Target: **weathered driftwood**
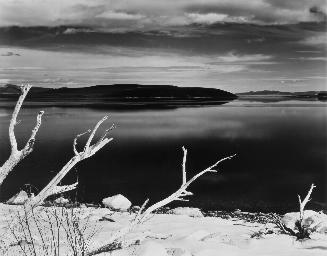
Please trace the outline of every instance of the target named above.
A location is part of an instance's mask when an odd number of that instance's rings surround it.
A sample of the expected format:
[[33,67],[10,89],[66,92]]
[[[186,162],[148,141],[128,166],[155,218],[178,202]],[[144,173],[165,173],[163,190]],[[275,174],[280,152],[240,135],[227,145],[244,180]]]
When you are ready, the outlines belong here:
[[123,247],[126,246],[124,240],[123,241],[124,236],[131,232],[134,228],[140,224],[144,223],[150,216],[154,211],[176,200],[189,201],[183,197],[193,195],[193,193],[186,190],[193,182],[206,173],[213,172],[218,172],[214,168],[218,167],[218,164],[226,160],[233,158],[236,155],[232,155],[219,160],[212,165],[193,176],[192,178],[187,181],[186,162],[187,154],[187,150],[182,146],[183,151],[182,172],[182,184],[178,190],[169,196],[158,202],[146,208],[149,199],[146,200],[136,215],[133,221],[128,225],[117,231],[112,234],[106,242],[106,244],[92,251],[87,254],[88,256],[95,255],[108,251],[113,247],[113,244],[118,244]]
[[[93,130],[89,130],[85,133],[79,134],[74,138],[73,147],[74,155],[60,171],[36,196],[27,201],[26,205],[27,209],[32,208],[40,204],[48,197],[56,194],[61,193],[75,189],[78,183],[77,182],[71,185],[60,186],[58,185],[61,181],[66,175],[77,163],[92,156],[108,143],[114,139],[106,137],[108,133],[113,127],[113,126],[105,131],[98,141],[91,145],[91,143],[94,137],[96,132],[100,126],[109,116],[105,116],[96,124]],[[91,133],[85,145],[83,150],[79,153],[76,147],[78,138],[87,133]]]
[[0,187],[3,182],[8,175],[14,168],[16,165],[33,151],[33,147],[35,142],[35,138],[38,131],[41,125],[42,117],[45,111],[40,111],[37,116],[37,121],[35,126],[30,137],[24,147],[20,151],[18,148],[17,141],[15,136],[15,132],[14,130],[16,125],[20,123],[17,121],[17,117],[21,108],[22,104],[32,85],[27,84],[20,87],[22,92],[17,102],[14,110],[12,116],[9,127],[9,137],[11,149],[11,152],[9,157],[6,161],[0,168]]

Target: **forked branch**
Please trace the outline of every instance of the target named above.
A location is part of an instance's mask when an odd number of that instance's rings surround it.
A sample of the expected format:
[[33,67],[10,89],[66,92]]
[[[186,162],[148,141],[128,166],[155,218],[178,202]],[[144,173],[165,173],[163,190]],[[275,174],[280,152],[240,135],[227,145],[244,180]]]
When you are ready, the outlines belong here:
[[176,200],[189,201],[183,197],[193,195],[193,193],[187,190],[190,185],[200,177],[205,174],[210,172],[213,173],[217,172],[216,167],[222,162],[229,159],[233,158],[236,154],[229,156],[219,160],[207,168],[201,171],[195,175],[187,181],[186,161],[187,159],[187,149],[182,147],[183,151],[182,172],[182,184],[177,191],[172,194],[164,199],[146,208],[149,199],[146,200],[136,215],[133,221],[127,226],[113,233],[111,237],[106,241],[106,244],[99,248],[88,253],[88,256],[95,255],[107,251],[111,248],[113,243],[118,243],[123,244],[121,240],[127,234],[133,230],[136,226],[145,222],[154,211]]
[[275,223],[280,229],[283,233],[288,234],[292,236],[294,236],[298,239],[305,239],[310,238],[310,234],[312,231],[309,226],[304,225],[303,221],[304,217],[304,209],[306,205],[311,199],[310,197],[313,191],[313,189],[316,187],[313,183],[303,201],[302,202],[301,198],[299,194],[298,196],[300,211],[300,218],[293,223],[295,224],[294,228],[291,228],[286,225],[279,216],[275,215],[271,215],[272,218]]
[[[109,117],[105,116],[99,121],[97,123],[93,129],[81,134],[78,134],[75,138],[73,143],[73,147],[74,155],[61,170],[48,184],[45,188],[41,190],[39,194],[33,198],[30,199],[26,204],[28,209],[36,206],[40,204],[48,197],[56,194],[61,193],[75,189],[78,183],[77,182],[71,185],[62,186],[58,186],[58,185],[71,169],[79,162],[83,160],[92,156],[108,143],[114,139],[112,138],[107,137],[108,132],[115,126],[112,126],[104,132],[104,133],[95,143],[91,144],[92,140],[101,124]],[[82,151],[79,152],[77,148],[77,142],[78,138],[87,133],[91,133]]]
[[15,126],[19,124],[19,121],[17,121],[17,118],[22,105],[28,93],[32,86],[28,84],[21,86],[21,94],[17,102],[13,112],[11,120],[9,126],[9,139],[11,148],[11,152],[9,157],[5,163],[0,167],[0,187],[4,180],[17,164],[33,151],[33,147],[36,139],[36,135],[41,125],[42,120],[42,116],[44,113],[44,111],[40,111],[37,116],[36,124],[32,131],[31,135],[24,147],[20,151],[18,148],[17,141],[15,135]]
[[306,205],[311,199],[311,197],[310,199],[313,190],[316,186],[313,184],[311,184],[311,186],[306,196],[302,202],[301,197],[299,194],[298,196],[300,211],[300,222],[302,225],[302,221],[304,217],[304,209]]
[[187,149],[184,148],[186,147],[182,147],[183,151],[183,155],[182,172],[183,173],[182,180],[182,184],[180,188],[175,192],[166,198],[152,205],[145,210],[136,221],[140,223],[144,222],[149,216],[152,212],[174,201],[188,201],[188,199],[185,199],[185,196],[190,196],[194,194],[186,189],[195,181],[200,177],[206,173],[215,173],[218,171],[214,169],[222,162],[229,159],[233,158],[236,154],[221,159],[216,162],[212,165],[193,176],[192,178],[187,181],[186,161],[187,157]]

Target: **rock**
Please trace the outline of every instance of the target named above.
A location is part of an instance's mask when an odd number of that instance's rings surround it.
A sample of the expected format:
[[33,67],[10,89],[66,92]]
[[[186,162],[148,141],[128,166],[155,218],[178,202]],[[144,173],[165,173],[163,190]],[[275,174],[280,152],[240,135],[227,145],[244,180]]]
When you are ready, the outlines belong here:
[[180,215],[186,215],[192,217],[204,217],[200,209],[199,208],[185,207],[178,207],[176,208],[171,210],[170,212],[171,214]]
[[60,197],[56,199],[53,201],[57,204],[64,205],[64,204],[68,204],[69,202],[69,200],[63,197]]
[[108,208],[115,210],[122,211],[126,211],[131,207],[131,203],[127,198],[120,194],[110,197],[108,197],[102,200],[103,205]]
[[327,234],[327,215],[322,213],[316,213],[308,217],[303,220],[303,225],[309,227],[312,231],[317,232],[323,234]]
[[[295,224],[298,219],[299,221],[300,215],[300,213],[298,212],[289,212],[291,213],[286,213],[282,218],[281,220],[283,224],[287,227],[292,229],[293,231],[295,228]],[[309,210],[305,210],[304,213],[304,218],[306,218],[316,213],[316,212]]]
[[[327,233],[327,215],[323,213],[319,213],[312,210],[305,210],[304,212],[303,225],[307,227],[314,232],[323,233],[321,234]],[[295,225],[296,221],[298,221],[300,216],[299,212],[292,212],[290,213],[286,213],[282,218],[282,223],[287,227],[293,229],[291,230],[295,230]]]
[[6,202],[9,204],[13,204],[20,205],[25,203],[29,198],[27,193],[23,190],[21,190],[21,191],[12,197]]
[[140,256],[169,256],[164,246],[159,243],[151,241],[148,241],[141,245],[138,251],[137,255]]

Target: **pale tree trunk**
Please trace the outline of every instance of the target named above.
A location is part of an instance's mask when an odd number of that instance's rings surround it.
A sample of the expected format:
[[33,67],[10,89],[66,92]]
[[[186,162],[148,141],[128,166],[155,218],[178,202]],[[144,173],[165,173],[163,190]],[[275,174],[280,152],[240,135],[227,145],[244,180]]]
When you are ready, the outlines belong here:
[[[149,199],[146,200],[138,212],[134,220],[128,225],[115,232],[109,237],[104,245],[88,253],[87,256],[97,255],[101,253],[110,251],[113,243],[117,243],[123,245],[124,247],[124,240],[122,239],[136,227],[141,224],[145,222],[154,211],[172,202],[177,200],[182,201],[189,201],[183,197],[193,195],[193,193],[186,190],[193,182],[206,173],[213,172],[218,172],[214,169],[218,166],[219,163],[232,158],[236,155],[232,155],[219,160],[212,165],[196,174],[192,178],[187,181],[186,162],[187,155],[187,151],[183,146],[182,177],[182,184],[178,190],[169,196],[158,202],[146,208],[146,204],[148,203]],[[127,244],[125,246],[129,246]]]
[[18,124],[17,117],[23,103],[23,102],[31,87],[30,85],[24,85],[21,87],[22,93],[17,102],[14,110],[12,116],[9,127],[9,137],[11,149],[11,153],[9,157],[6,161],[0,168],[0,187],[5,179],[8,175],[14,168],[17,164],[33,151],[34,144],[36,135],[40,127],[42,119],[42,115],[45,113],[41,110],[37,116],[37,121],[32,133],[25,146],[20,151],[18,148],[16,139],[14,131],[15,126]]
[[8,175],[19,162],[21,159],[18,154],[12,153],[3,165],[3,166],[0,167],[0,186]]

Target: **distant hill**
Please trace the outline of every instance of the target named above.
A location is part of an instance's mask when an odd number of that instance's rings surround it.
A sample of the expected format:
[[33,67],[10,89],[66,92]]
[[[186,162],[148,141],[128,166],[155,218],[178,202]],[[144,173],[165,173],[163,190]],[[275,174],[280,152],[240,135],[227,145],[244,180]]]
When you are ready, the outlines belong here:
[[324,97],[327,93],[326,91],[314,91],[294,92],[286,92],[271,90],[265,90],[261,91],[252,91],[241,93],[237,93],[237,95],[241,97],[252,96],[279,96],[277,97],[283,96],[287,97],[306,98],[313,98]]
[[[181,99],[195,99],[199,98],[210,99],[235,99],[237,96],[229,92],[218,89],[211,88],[191,87],[180,87],[169,85],[150,85],[128,84],[115,84],[111,85],[98,85],[89,87],[71,88],[64,87],[58,88],[52,88],[32,87],[30,95],[33,98],[38,98],[49,97],[54,98],[58,97],[63,98],[67,97],[86,98],[123,98],[158,99],[162,98]],[[16,95],[20,94],[20,90],[18,86],[10,84],[0,87],[0,95],[3,96]]]
[[[222,100],[226,102],[238,98],[235,94],[218,89],[211,88],[191,87],[181,87],[169,85],[151,85],[129,84],[115,84],[111,85],[99,85],[87,87],[73,88],[61,87],[63,88],[52,88],[32,87],[31,91],[25,101],[42,102],[51,102],[78,105],[81,103],[90,104],[106,105],[113,104],[118,105],[120,104],[131,105],[135,104],[140,105],[163,105],[167,104],[176,106],[202,104],[200,105],[215,104],[221,104]],[[16,99],[20,92],[19,86],[8,84],[0,88],[0,98],[12,99]],[[59,105],[54,103],[50,105]]]
[[0,85],[0,94],[3,95],[13,95],[20,94],[20,90],[19,86],[18,86],[11,84],[7,84],[1,87]]

